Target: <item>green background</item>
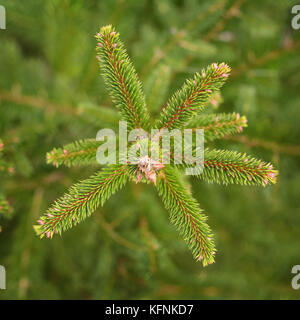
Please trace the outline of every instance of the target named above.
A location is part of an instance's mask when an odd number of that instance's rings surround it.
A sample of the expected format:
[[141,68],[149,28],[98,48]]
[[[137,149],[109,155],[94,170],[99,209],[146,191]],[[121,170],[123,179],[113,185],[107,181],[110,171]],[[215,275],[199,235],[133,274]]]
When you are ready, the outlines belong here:
[[[298,1],[250,0],[177,1],[155,0],[140,1],[126,0],[101,1],[67,0],[9,0],[0,2],[6,8],[7,30],[0,30],[0,135],[5,145],[5,159],[14,170],[0,175],[0,191],[9,201],[13,209],[10,220],[0,216],[0,263],[7,268],[7,290],[0,290],[0,299],[299,299],[300,291],[291,288],[291,267],[300,263],[299,161],[300,113],[300,30],[291,29],[291,7]],[[212,62],[227,62],[232,68],[232,75],[222,90],[218,112],[238,112],[248,117],[248,126],[242,134],[213,144],[217,147],[241,151],[274,163],[280,171],[277,185],[268,188],[212,185],[195,179],[190,180],[192,192],[208,216],[208,222],[215,234],[217,247],[216,263],[205,268],[194,260],[186,245],[168,220],[168,215],[152,185],[131,184],[111,198],[106,204],[79,226],[52,240],[40,240],[35,235],[32,226],[54,200],[60,196],[74,183],[88,176],[98,168],[56,168],[46,164],[46,152],[78,139],[94,138],[99,129],[115,125],[115,121],[97,107],[113,108],[95,59],[95,33],[105,24],[113,24],[120,33],[140,77],[152,114],[157,115],[166,100],[186,79]]]

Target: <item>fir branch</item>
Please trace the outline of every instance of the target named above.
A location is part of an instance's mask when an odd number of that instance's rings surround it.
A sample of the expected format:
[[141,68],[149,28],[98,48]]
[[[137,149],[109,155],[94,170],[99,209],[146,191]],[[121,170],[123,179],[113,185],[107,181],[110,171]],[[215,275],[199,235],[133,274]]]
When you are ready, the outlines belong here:
[[92,164],[96,163],[96,156],[97,148],[104,142],[100,141],[96,141],[95,139],[85,139],[66,145],[61,148],[54,148],[51,152],[47,153],[47,163],[52,164],[57,167],[64,165],[68,167],[79,165],[83,165]]
[[180,178],[179,173],[174,169],[167,166],[161,174],[156,186],[159,194],[167,210],[170,211],[170,220],[176,227],[187,243],[195,259],[201,261],[204,266],[214,262],[215,247],[212,238],[212,234],[210,229],[206,222],[207,218],[202,212],[197,202],[187,191],[187,187]]
[[[50,152],[47,153],[46,158],[48,164],[52,164],[56,167],[63,165],[67,166],[67,167],[83,165],[97,165],[97,151],[98,147],[104,143],[103,141],[98,141],[94,139],[84,139],[66,145],[61,148],[55,148]],[[141,145],[140,141],[136,142],[128,142],[128,149],[134,145]],[[119,152],[117,147],[116,153],[116,163],[118,163],[119,157]],[[119,142],[119,137],[116,135],[116,148]]]
[[223,114],[208,114],[198,117],[194,119],[188,123],[187,128],[198,129],[204,129],[204,134],[205,142],[223,138],[226,135],[231,135],[242,132],[244,127],[247,127],[247,120],[245,116],[241,116],[235,113],[229,114],[221,113]]
[[[138,148],[130,148],[131,156],[137,156],[137,162],[120,165],[109,166],[88,179],[76,184],[70,188],[68,193],[54,203],[38,221],[39,225],[35,226],[35,230],[40,237],[52,238],[55,233],[59,233],[79,223],[93,212],[128,181],[154,183],[166,207],[170,212],[170,219],[187,242],[195,259],[202,261],[203,265],[214,262],[215,250],[211,231],[206,222],[206,217],[202,212],[197,202],[188,191],[188,187],[177,169],[180,165],[175,160],[175,155],[167,151],[171,156],[171,165],[166,166],[162,163],[153,159],[141,152],[141,148],[145,151],[151,150],[151,144],[149,138],[145,137],[138,141],[129,143],[128,148],[134,145]],[[154,127],[162,129],[188,128],[205,130],[205,140],[209,141],[242,131],[246,124],[246,118],[234,113],[229,115],[223,114],[199,115],[208,102],[224,83],[230,73],[230,69],[224,62],[218,65],[214,63],[200,74],[196,74],[193,79],[187,80],[182,89],[178,90],[170,100]],[[142,90],[134,69],[120,40],[118,35],[110,25],[102,28],[96,37],[99,42],[97,48],[103,74],[111,96],[119,109],[123,119],[129,123],[128,129],[149,128],[149,119]],[[198,177],[207,181],[226,184],[233,183],[249,185],[266,185],[276,182],[277,172],[270,163],[266,163],[241,153],[221,150],[212,150],[206,149],[203,171],[199,172]],[[88,139],[69,144],[62,148],[55,149],[47,155],[47,161],[57,166],[64,164],[68,166],[81,164],[96,163],[96,154],[98,146],[102,143],[92,139]],[[191,167],[187,160],[185,154],[182,167]],[[116,116],[112,113],[112,122],[115,123]],[[159,155],[168,150],[159,149]],[[193,115],[199,116],[192,120]],[[193,142],[190,147],[194,150]]]
[[128,179],[130,172],[126,165],[113,165],[105,168],[89,178],[72,186],[64,196],[56,201],[38,221],[39,225],[34,226],[36,233],[42,238],[45,236],[51,239],[55,233],[61,233],[77,224],[92,214],[96,210],[99,205],[103,205],[108,198],[118,190],[124,186]]
[[156,124],[160,128],[172,129],[175,128],[181,128],[195,115],[203,109],[213,93],[220,89],[229,75],[231,69],[224,63],[218,64],[214,63],[200,73],[195,73],[194,78],[186,81],[182,88],[175,93],[168,102]]
[[109,25],[101,28],[99,33],[95,36],[98,42],[97,49],[100,65],[104,79],[112,99],[119,109],[124,120],[128,121],[128,129],[142,128],[146,128],[148,123],[149,118],[145,103],[145,99],[142,91],[142,87],[135,70],[120,39],[118,34],[113,27]]
[[205,180],[211,183],[213,182],[221,184],[261,185],[265,186],[269,184],[275,184],[278,171],[273,169],[273,165],[254,158],[246,154],[227,150],[214,150],[205,149],[204,156],[204,165],[203,172],[196,176],[199,178]]

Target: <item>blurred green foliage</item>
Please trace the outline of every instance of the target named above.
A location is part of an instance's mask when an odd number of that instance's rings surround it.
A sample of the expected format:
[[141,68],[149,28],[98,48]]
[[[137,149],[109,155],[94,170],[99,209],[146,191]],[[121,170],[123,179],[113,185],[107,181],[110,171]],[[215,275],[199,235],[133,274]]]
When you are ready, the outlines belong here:
[[[4,142],[3,157],[15,169],[0,174],[0,197],[5,195],[13,209],[10,220],[1,219],[2,231],[0,235],[0,263],[7,268],[7,290],[0,292],[0,299],[247,299],[299,299],[300,292],[291,288],[291,267],[300,263],[299,157],[300,117],[300,32],[291,28],[291,7],[297,1],[195,0],[113,0],[109,1],[83,0],[1,0],[7,11],[7,30],[0,30],[0,137]],[[94,34],[104,24],[114,24],[120,33],[143,83],[149,106],[153,115],[158,114],[164,102],[182,83],[185,79],[210,63],[224,61],[233,68],[232,75],[223,89],[218,108],[220,112],[235,111],[247,116],[249,125],[242,136],[215,143],[218,147],[247,152],[258,157],[274,163],[280,170],[278,184],[268,188],[210,185],[191,178],[192,192],[209,216],[209,223],[215,233],[218,248],[216,263],[205,268],[194,261],[184,242],[168,221],[168,215],[151,185],[131,185],[117,194],[91,217],[79,226],[52,240],[41,240],[35,236],[32,226],[49,205],[76,181],[88,177],[95,168],[55,168],[46,164],[45,152],[76,140],[95,137],[98,129],[116,124],[110,109],[112,105],[97,67]]]

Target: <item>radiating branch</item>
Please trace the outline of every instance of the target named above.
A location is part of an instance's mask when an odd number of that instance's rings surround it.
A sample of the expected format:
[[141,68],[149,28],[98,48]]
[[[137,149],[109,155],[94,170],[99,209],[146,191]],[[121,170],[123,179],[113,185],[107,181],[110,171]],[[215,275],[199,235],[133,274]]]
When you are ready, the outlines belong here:
[[157,189],[167,210],[170,212],[170,221],[175,225],[177,229],[184,238],[193,254],[194,258],[202,262],[204,266],[214,262],[215,249],[211,231],[206,222],[207,218],[202,212],[197,202],[188,192],[186,186],[175,169],[166,167],[160,175],[157,185]]

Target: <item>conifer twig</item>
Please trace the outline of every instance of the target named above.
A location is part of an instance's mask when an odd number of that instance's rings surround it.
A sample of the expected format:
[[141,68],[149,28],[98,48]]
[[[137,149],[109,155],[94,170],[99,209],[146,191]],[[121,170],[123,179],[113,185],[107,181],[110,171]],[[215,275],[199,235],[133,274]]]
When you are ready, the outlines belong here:
[[263,162],[248,155],[226,150],[213,150],[205,149],[205,154],[204,169],[202,173],[196,176],[207,181],[212,182],[226,184],[257,185],[267,186],[265,185],[276,183],[276,178],[278,174],[278,171],[274,169],[272,164]]
[[96,163],[96,156],[97,148],[104,142],[93,139],[85,139],[66,145],[62,148],[54,148],[51,152],[47,153],[47,163],[51,163],[58,168],[61,164],[69,167],[76,165],[84,165]]
[[157,188],[158,192],[161,197],[163,202],[170,214],[170,220],[176,227],[184,238],[192,252],[194,258],[202,262],[204,266],[214,262],[214,255],[216,250],[212,238],[212,234],[210,229],[206,222],[207,219],[200,208],[197,202],[187,191],[187,187],[180,178],[179,173],[172,169],[166,167],[160,175],[160,178],[157,184]]
[[231,135],[242,132],[244,127],[247,127],[247,120],[245,116],[241,116],[237,113],[227,114],[208,114],[195,118],[188,123],[187,128],[198,129],[203,129],[204,133],[205,141],[212,141],[216,139],[220,139],[227,135]]
[[218,64],[214,63],[200,73],[196,73],[193,79],[188,79],[181,89],[178,90],[168,102],[157,122],[157,126],[161,129],[162,128],[166,129],[181,128],[190,120],[192,116],[197,114],[204,108],[205,104],[209,99],[213,93],[220,89],[220,88],[228,77],[231,69],[224,63]]
[[37,233],[41,238],[45,236],[52,238],[55,232],[59,234],[77,224],[82,220],[91,215],[96,210],[99,205],[103,205],[106,200],[126,183],[129,176],[128,166],[116,165],[114,166],[103,169],[93,176],[71,187],[67,193],[50,207],[45,215],[38,220],[39,225],[35,226],[35,229]]
[[103,76],[112,98],[123,117],[128,123],[128,128],[143,128],[147,127],[149,116],[145,104],[145,99],[141,88],[141,84],[137,77],[137,75],[124,47],[123,43],[119,40],[119,35],[112,26],[107,26],[102,28],[96,36],[98,42],[97,46],[97,50],[99,61]]

